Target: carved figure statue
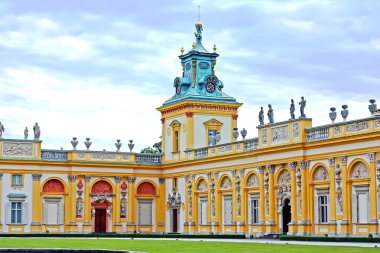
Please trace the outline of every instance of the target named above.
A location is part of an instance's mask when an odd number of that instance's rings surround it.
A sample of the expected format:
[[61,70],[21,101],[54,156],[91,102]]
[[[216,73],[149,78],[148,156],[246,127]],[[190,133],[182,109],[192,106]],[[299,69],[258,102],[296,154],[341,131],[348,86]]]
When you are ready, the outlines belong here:
[[77,217],[81,217],[82,215],[83,208],[83,204],[81,202],[77,202],[76,207],[76,215]]
[[273,110],[271,104],[268,104],[268,108],[269,108],[267,113],[269,121],[269,123],[274,123],[274,119]]
[[300,118],[306,118],[306,114],[305,116],[304,110],[306,106],[306,99],[305,101],[303,96],[302,95],[301,100],[299,103],[300,107]]
[[0,138],[2,138],[2,135],[4,131],[5,133],[5,129],[4,126],[0,121]]
[[295,113],[295,108],[294,101],[295,100],[291,99],[290,111],[291,119],[295,119],[295,114],[294,111]]
[[39,140],[40,136],[40,128],[37,122],[36,122],[34,126],[33,125],[34,137],[35,140]]
[[26,127],[24,131],[24,139],[27,140],[28,138],[28,133],[29,131],[27,127]]
[[120,214],[122,218],[125,218],[126,216],[127,206],[125,202],[122,202],[121,205],[121,210]]
[[259,113],[259,119],[260,125],[264,125],[264,111],[262,106],[261,109]]

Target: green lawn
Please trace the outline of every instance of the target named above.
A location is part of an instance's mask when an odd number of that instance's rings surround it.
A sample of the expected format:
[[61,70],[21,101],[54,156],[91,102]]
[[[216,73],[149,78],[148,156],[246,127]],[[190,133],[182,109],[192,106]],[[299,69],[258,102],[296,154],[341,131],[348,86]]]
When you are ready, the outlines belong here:
[[291,253],[303,252],[312,253],[323,253],[327,252],[340,253],[362,253],[380,252],[380,249],[376,248],[342,247],[320,246],[288,245],[263,244],[257,243],[239,243],[195,241],[150,240],[126,239],[79,239],[33,238],[0,238],[0,248],[85,248],[111,249],[126,250],[132,250],[156,253],[178,252],[201,253],[199,252],[216,253],[224,253],[238,252],[240,253],[251,252]]

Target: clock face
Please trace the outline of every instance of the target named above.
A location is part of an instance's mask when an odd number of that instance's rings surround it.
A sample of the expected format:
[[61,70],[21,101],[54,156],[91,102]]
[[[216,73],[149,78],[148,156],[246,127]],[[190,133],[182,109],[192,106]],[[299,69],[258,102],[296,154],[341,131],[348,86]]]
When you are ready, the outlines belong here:
[[180,85],[177,85],[176,90],[176,94],[179,95],[181,90],[181,89]]
[[215,84],[212,82],[207,82],[206,89],[207,92],[211,93],[215,91]]

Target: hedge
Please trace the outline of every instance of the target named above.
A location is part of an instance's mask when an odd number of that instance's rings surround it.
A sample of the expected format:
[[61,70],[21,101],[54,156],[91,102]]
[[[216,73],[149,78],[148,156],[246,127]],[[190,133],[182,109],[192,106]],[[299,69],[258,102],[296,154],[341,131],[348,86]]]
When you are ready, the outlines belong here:
[[293,241],[312,241],[333,242],[357,242],[374,243],[378,243],[380,242],[380,238],[378,237],[337,237],[317,236],[300,236],[284,235],[280,235],[279,238],[280,240]]
[[22,238],[31,237],[45,237],[58,238],[67,237],[84,238],[88,237],[109,238],[196,238],[200,239],[204,238],[217,239],[244,239],[246,235],[242,234],[130,234],[108,233],[92,233],[86,234],[64,233],[0,233],[0,237],[24,237]]

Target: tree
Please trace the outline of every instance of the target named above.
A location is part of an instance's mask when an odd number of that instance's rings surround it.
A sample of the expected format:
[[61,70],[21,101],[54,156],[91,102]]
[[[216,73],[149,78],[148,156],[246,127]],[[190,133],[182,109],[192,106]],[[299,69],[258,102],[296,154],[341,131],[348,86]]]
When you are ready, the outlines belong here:
[[161,141],[154,143],[152,147],[150,147],[150,146],[143,149],[142,149],[140,153],[151,154],[155,154],[162,153],[162,141]]

